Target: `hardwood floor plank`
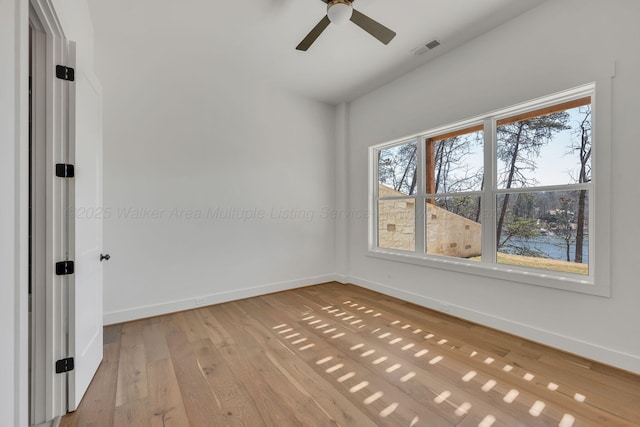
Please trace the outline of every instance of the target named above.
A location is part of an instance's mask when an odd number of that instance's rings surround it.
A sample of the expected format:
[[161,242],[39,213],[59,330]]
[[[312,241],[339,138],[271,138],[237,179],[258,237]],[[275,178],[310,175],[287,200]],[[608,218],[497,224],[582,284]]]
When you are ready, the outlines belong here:
[[[433,321],[428,324],[422,324],[422,333],[429,332],[431,336],[434,331],[437,332],[431,340],[427,340],[422,343],[422,347],[431,351],[435,349],[446,355],[448,361],[452,359],[460,363],[463,367],[469,363],[466,355],[461,358],[461,355],[455,353],[460,349],[458,345],[451,345],[456,341],[449,338],[446,345],[438,347],[435,343],[444,335],[439,327],[435,326],[441,323],[437,321]],[[551,394],[546,387],[547,383],[536,388],[533,383],[525,383],[524,387],[527,394],[523,394],[523,390],[519,390],[519,395],[518,402],[522,401],[524,405],[533,405],[537,400],[540,394],[552,399],[554,398],[547,395]],[[386,327],[395,327],[389,322],[392,318],[394,323],[405,314],[406,307],[403,307],[403,312],[399,313],[380,311],[382,315],[376,319],[372,319],[369,323],[373,323],[377,326],[376,330],[383,332],[387,331]],[[595,425],[618,425],[603,411],[586,410],[582,408],[587,421]],[[497,376],[503,383],[512,384],[515,388],[517,383],[512,383],[513,378],[508,378],[512,375],[479,362],[472,362],[472,367],[480,372],[488,370],[487,374],[491,375],[490,369],[494,371],[492,375]],[[567,409],[567,406],[575,408],[576,403],[572,394],[570,398],[564,400],[563,405],[558,405],[558,408],[550,407],[546,407],[545,414],[554,412],[557,417],[559,411]],[[545,419],[546,415],[544,415],[530,421],[531,424],[548,425],[551,420]],[[349,304],[345,307],[340,308],[348,313],[347,318],[353,315],[357,315],[356,308],[350,310],[351,304]],[[466,333],[468,322],[463,322],[463,328],[457,333],[463,337],[467,334]],[[397,336],[396,333],[402,335],[403,331],[396,327],[397,331],[393,331],[394,333],[390,338]],[[521,407],[516,409],[516,413],[526,413],[526,408]],[[449,326],[456,320],[452,318],[448,321],[441,324]],[[411,320],[412,316],[407,316],[410,318],[404,318],[398,325]],[[487,355],[479,353],[479,359],[484,360]],[[490,353],[494,358],[498,359],[500,354]],[[498,399],[497,401],[498,405],[506,406]],[[437,366],[447,366],[447,363],[441,363]],[[479,396],[491,397],[491,393]],[[450,373],[444,375],[445,379],[452,374]],[[328,303],[329,299],[320,304]],[[454,366],[449,361],[448,366]],[[515,403],[516,408],[521,403]],[[408,330],[404,332],[406,338]],[[518,388],[524,385],[519,383]],[[414,389],[412,393],[418,393]],[[511,408],[515,405],[507,405]]]
[[[301,394],[299,389],[289,382],[289,378],[283,378],[281,371],[269,361],[270,353],[255,342],[246,332],[246,323],[244,319],[240,320],[230,313],[235,304],[231,303],[220,307],[216,311],[215,315],[230,333],[235,337],[239,348],[248,354],[249,365],[243,369],[243,373],[250,373],[253,377],[253,385],[261,391],[253,396],[258,406],[262,406],[258,402],[267,398],[278,402],[277,409],[271,409],[270,417],[276,416],[280,418],[273,424],[266,422],[267,425],[301,425],[310,426],[314,425],[323,426],[337,425],[335,419],[321,409],[311,397]],[[235,354],[235,350],[230,346],[223,348],[223,354]],[[265,414],[261,411],[264,419]]]
[[181,392],[184,399],[184,403],[191,425],[258,425],[261,420],[258,414],[251,406],[242,404],[248,398],[243,386],[239,384],[218,353],[212,340],[207,338],[191,343],[184,332],[174,331],[168,335],[167,339]]
[[79,426],[109,427],[113,425],[113,408],[115,405],[116,395],[115,391],[118,374],[120,345],[119,341],[104,345],[104,355],[103,360],[97,372],[92,381],[90,386],[102,391],[103,393],[86,396],[83,399],[78,410],[79,414],[78,421]]
[[162,360],[150,361],[147,365],[147,375],[149,387],[149,399],[148,399],[150,414],[150,423],[152,427],[186,427],[190,425],[184,406],[179,386],[177,382],[173,365],[170,359],[164,359]]
[[223,423],[224,419],[220,407],[211,403],[218,401],[214,391],[210,387],[201,368],[200,362],[196,358],[185,333],[173,333],[167,339],[171,355],[171,359],[187,415],[191,424],[195,426],[211,424],[216,425]]
[[146,353],[143,341],[142,328],[143,322],[134,322],[123,325],[122,330],[118,373],[117,377],[116,406],[120,406],[126,403],[147,397],[148,393],[146,362]]
[[[325,412],[329,414],[341,425],[373,426],[377,425],[373,420],[363,413],[347,399],[336,399],[332,391],[335,386],[331,380],[336,378],[327,377],[320,374],[294,352],[281,342],[272,338],[270,330],[264,324],[264,318],[256,319],[245,316],[247,325],[245,329],[256,341],[259,345],[269,350],[266,354],[268,359],[297,390],[304,395],[316,401],[317,405]],[[318,368],[324,374],[328,369],[336,376],[345,375],[346,371],[337,364],[333,364],[330,368]],[[237,311],[237,314],[244,316],[244,311]]]
[[145,323],[142,328],[142,334],[146,360],[147,362],[165,359],[169,357],[169,352],[165,335],[166,333],[163,325],[165,321],[161,319],[154,319],[157,321]]
[[209,338],[191,344],[200,370],[203,374],[214,398],[208,404],[217,408],[224,421],[221,425],[253,426],[262,424],[262,417],[253,403],[253,399],[247,389],[249,385],[238,380],[226,362],[215,344]]
[[147,398],[125,403],[125,404],[114,408],[114,420],[113,427],[126,426],[147,427],[151,427],[150,408],[148,398]]
[[470,426],[512,427],[516,426],[611,427],[640,425],[640,377],[520,338],[351,285],[328,283],[104,328],[105,358],[78,411],[63,418],[61,426],[207,426],[212,425],[263,426],[427,426],[431,427]]
[[119,343],[121,338],[122,324],[118,324],[114,325],[110,325],[105,327],[104,326],[103,337],[104,344]]
[[[368,387],[362,393],[366,393],[371,386],[378,391],[385,389],[388,396],[397,393],[381,381],[373,382],[374,367],[367,364],[363,364],[358,355],[347,349],[350,344],[345,344],[344,340],[334,340],[330,344],[314,324],[309,328],[304,324],[295,324],[293,316],[288,319],[291,325],[296,325],[296,330],[305,330],[305,336],[312,337],[313,351],[300,350],[305,347],[306,342],[301,346],[291,348],[297,357],[307,362],[307,364],[321,374],[326,369],[318,362],[330,357],[334,363],[347,363],[348,371],[357,374],[343,383],[343,396],[347,396],[369,416],[371,411],[361,401],[353,400],[353,396],[359,396],[359,391],[351,391],[353,387],[366,382]],[[410,423],[414,416],[424,419],[429,418],[433,425],[453,425],[459,419],[451,414],[440,413],[440,408],[428,401],[419,402],[403,397],[403,405],[413,409],[413,416],[408,420],[402,420]],[[248,304],[256,304],[249,312],[259,313],[263,322],[277,323],[286,311],[269,307],[266,299],[257,300],[253,299],[246,302]],[[320,317],[320,313],[315,312],[317,318],[321,318],[323,324],[326,320]],[[377,422],[381,421],[374,412],[374,418]],[[314,323],[314,319],[306,323]]]

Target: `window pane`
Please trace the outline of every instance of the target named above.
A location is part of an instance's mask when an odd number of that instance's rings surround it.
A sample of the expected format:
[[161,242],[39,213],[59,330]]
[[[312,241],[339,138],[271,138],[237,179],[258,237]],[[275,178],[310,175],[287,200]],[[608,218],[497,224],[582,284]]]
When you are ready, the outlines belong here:
[[378,247],[382,248],[395,249],[415,252],[415,199],[399,199],[397,200],[389,200],[379,201],[378,206]]
[[[394,195],[413,195],[416,191],[416,173],[417,145],[416,140],[408,143],[384,149],[378,152],[378,175],[379,185],[391,190],[397,193]],[[386,197],[394,194],[390,194],[380,195],[380,197]]]
[[432,255],[438,255],[479,260],[481,255],[482,240],[481,227],[481,215],[480,196],[465,196],[463,197],[447,197],[428,199],[426,205],[426,253]]
[[481,191],[483,186],[484,160],[483,148],[484,144],[483,131],[473,128],[437,137],[426,139],[426,194]]
[[500,195],[497,200],[497,263],[515,265],[588,275],[589,243],[588,231],[589,225],[589,199],[587,190],[569,191],[534,192]]
[[[508,119],[500,120],[497,133],[498,188],[502,189],[573,184],[591,182],[591,107],[590,103],[586,105],[565,109],[548,114],[530,117],[519,120]],[[585,98],[589,103],[591,98]]]

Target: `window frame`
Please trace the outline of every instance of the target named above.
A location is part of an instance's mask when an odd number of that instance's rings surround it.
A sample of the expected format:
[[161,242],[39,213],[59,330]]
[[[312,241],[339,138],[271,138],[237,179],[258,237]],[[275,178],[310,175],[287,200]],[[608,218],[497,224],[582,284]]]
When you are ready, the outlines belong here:
[[[379,248],[379,201],[410,200],[414,200],[415,204],[415,222],[414,227],[418,227],[418,218],[425,215],[418,205],[417,196],[421,188],[420,183],[423,178],[423,173],[422,168],[423,162],[421,144],[421,138],[412,137],[394,141],[380,146],[372,152],[374,157],[375,167],[375,180],[373,183],[372,192],[374,200],[373,206],[371,211],[374,212],[375,223],[373,227],[375,237],[371,244],[377,249],[384,251],[390,251],[408,255],[417,253],[420,243],[417,238],[419,234],[416,230],[415,237],[415,245],[414,252],[406,251],[401,249]],[[416,191],[411,195],[407,195],[384,197],[380,197],[379,192],[379,188],[377,185],[379,178],[379,153],[383,150],[411,143],[415,142],[417,147],[416,156],[416,170],[415,172],[417,183]]]
[[[567,90],[437,128],[406,137],[369,147],[370,169],[370,204],[371,208],[368,255],[372,257],[505,280],[602,296],[610,296],[610,280],[596,280],[596,273],[609,273],[608,242],[602,244],[603,250],[596,255],[595,241],[599,231],[608,232],[608,214],[597,216],[596,210],[597,191],[600,181],[604,181],[609,172],[604,166],[600,168],[599,157],[610,158],[610,148],[606,147],[607,152],[602,152],[603,147],[611,144],[597,142],[597,127],[601,121],[598,114],[596,83],[594,82]],[[586,97],[591,97],[591,181],[587,183],[503,189],[497,187],[497,125],[500,120],[578,100]],[[580,190],[585,188],[589,195],[588,218],[589,275],[584,275],[497,263],[496,226],[497,208],[495,204],[499,194],[526,192]],[[481,261],[432,254],[428,254],[425,244],[426,234],[426,200],[433,196],[426,193],[426,140],[466,129],[473,129],[482,124],[484,135],[484,189],[472,193],[481,196],[481,233],[482,257]],[[410,252],[378,247],[378,201],[389,199],[378,195],[378,154],[381,150],[417,140],[418,144],[416,167],[417,185],[416,192],[401,199],[415,199],[415,252]],[[604,127],[608,127],[608,121],[602,120]],[[445,193],[454,196],[466,193]]]

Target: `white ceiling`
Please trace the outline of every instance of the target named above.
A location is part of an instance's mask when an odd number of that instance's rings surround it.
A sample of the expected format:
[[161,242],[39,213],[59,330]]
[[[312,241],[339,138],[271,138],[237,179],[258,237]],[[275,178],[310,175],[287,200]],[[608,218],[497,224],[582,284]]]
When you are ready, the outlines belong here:
[[[353,99],[393,79],[540,4],[546,0],[356,0],[353,7],[395,31],[398,36],[386,47],[351,22],[339,26],[331,24],[307,52],[296,51],[295,47],[326,13],[326,3],[318,0],[88,0],[96,36],[103,42],[113,37],[126,37],[133,48],[145,43],[159,44],[167,49],[149,49],[139,55],[172,55],[175,51],[177,60],[187,53],[198,60],[189,65],[216,68],[227,67],[248,72],[256,78],[316,99],[333,104]],[[436,38],[443,45],[419,57],[411,51]]]

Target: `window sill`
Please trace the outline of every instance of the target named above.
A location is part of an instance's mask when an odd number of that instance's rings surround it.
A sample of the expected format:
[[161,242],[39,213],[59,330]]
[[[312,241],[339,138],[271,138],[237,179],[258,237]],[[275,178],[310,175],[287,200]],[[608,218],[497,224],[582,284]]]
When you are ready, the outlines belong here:
[[370,257],[451,271],[466,274],[491,278],[580,293],[606,297],[610,296],[609,286],[596,286],[592,278],[568,273],[563,275],[550,271],[529,269],[520,267],[500,264],[490,264],[446,257],[430,256],[421,256],[414,253],[389,250],[375,248],[368,251]]

